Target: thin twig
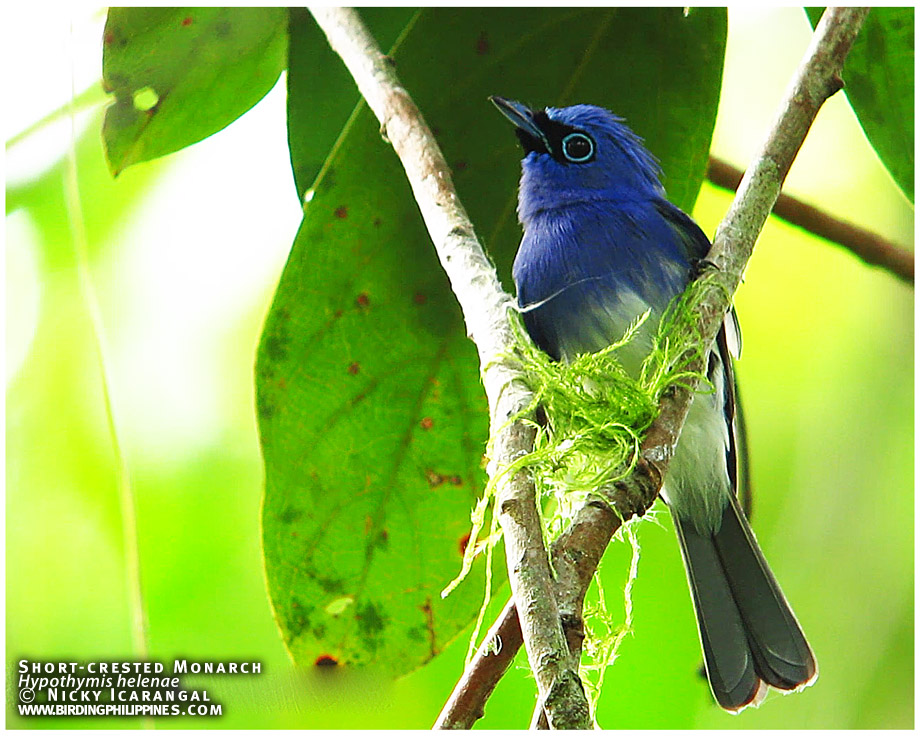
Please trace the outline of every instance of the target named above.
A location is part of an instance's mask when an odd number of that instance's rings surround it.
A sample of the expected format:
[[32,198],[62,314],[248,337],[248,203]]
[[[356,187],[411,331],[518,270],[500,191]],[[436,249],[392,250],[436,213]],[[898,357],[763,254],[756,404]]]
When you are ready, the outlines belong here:
[[[869,265],[879,266],[913,286],[915,269],[913,253],[872,232],[836,217],[787,194],[781,193],[773,209],[774,215],[792,224],[845,248]],[[737,189],[744,173],[730,163],[715,157],[710,157],[707,178],[716,186],[733,191]]]
[[101,80],[97,80],[80,94],[72,94],[71,98],[60,107],[32,123],[6,140],[4,148],[8,151],[23,141],[66,116],[75,115],[89,109],[103,107],[107,100],[107,96],[102,86]]
[[465,671],[457,683],[434,725],[433,729],[470,729],[477,720],[482,717],[485,704],[495,687],[506,672],[523,643],[523,638],[513,598],[510,598],[488,633]]
[[[397,78],[391,61],[382,54],[357,13],[347,8],[309,8],[333,49],[342,57],[366,102],[381,124],[381,131],[399,156],[440,260],[463,312],[468,332],[479,350],[482,378],[489,405],[493,443],[489,472],[492,477],[513,460],[532,449],[534,430],[520,415],[529,406],[531,395],[516,369],[506,359],[515,343],[508,312],[512,300],[503,290],[493,267],[476,238],[473,227],[455,192],[448,165],[420,112]],[[552,577],[537,511],[533,483],[526,471],[500,478],[496,495],[499,519],[503,529],[510,581],[531,666],[552,728],[589,728],[591,724],[587,701],[578,674],[577,663],[571,658],[554,598]]]
[[[65,205],[74,248],[80,289],[90,320],[99,370],[104,407],[115,463],[115,478],[118,494],[131,637],[134,655],[137,659],[146,661],[149,657],[149,625],[142,583],[135,490],[132,486],[128,459],[121,443],[110,370],[107,358],[108,346],[103,319],[91,273],[86,230],[80,193],[76,154],[76,114],[83,104],[77,97],[74,72],[71,65],[71,93],[69,105],[65,105],[70,121],[70,135],[64,175]],[[151,730],[155,727],[153,717],[148,715],[141,718],[142,729]],[[72,21],[68,37],[72,59],[73,25]],[[79,98],[88,97],[86,91]]]
[[[121,442],[108,356],[108,344],[103,318],[91,273],[86,231],[80,194],[76,155],[76,116],[77,112],[75,78],[71,73],[71,105],[67,110],[70,120],[70,135],[64,174],[64,194],[66,212],[75,254],[80,292],[86,307],[92,330],[106,419],[115,462],[115,479],[118,493],[128,605],[131,621],[130,630],[134,655],[142,661],[149,657],[149,637],[147,613],[142,586],[135,493],[131,483],[131,475],[127,457]],[[143,720],[144,728],[153,728],[152,719],[148,717]],[[69,41],[73,40],[73,26],[71,22]]]
[[[716,275],[703,297],[694,330],[702,337],[702,345],[711,345],[728,309],[759,234],[780,193],[781,185],[820,107],[842,85],[840,74],[843,63],[868,11],[864,8],[830,8],[824,13],[803,60],[779,109],[778,115],[759,153],[745,174],[729,212],[720,225],[706,261],[713,265],[700,276]],[[660,413],[643,441],[639,463],[630,477],[618,485],[610,501],[615,512],[599,502],[582,508],[567,533],[566,558],[578,563],[582,545],[589,545],[588,551],[603,550],[624,519],[643,514],[656,500],[694,392],[694,387],[679,387],[661,400]],[[513,641],[513,609],[506,608],[499,623],[489,632],[501,633],[506,647],[490,658],[475,657],[465,672],[460,685],[470,685],[482,703],[454,690],[438,721],[441,727],[470,727],[484,710],[484,702],[515,654],[506,646]],[[596,564],[559,571],[558,591],[576,593],[587,588]],[[560,610],[565,610],[567,598],[559,595]],[[686,332],[687,325],[675,329]]]

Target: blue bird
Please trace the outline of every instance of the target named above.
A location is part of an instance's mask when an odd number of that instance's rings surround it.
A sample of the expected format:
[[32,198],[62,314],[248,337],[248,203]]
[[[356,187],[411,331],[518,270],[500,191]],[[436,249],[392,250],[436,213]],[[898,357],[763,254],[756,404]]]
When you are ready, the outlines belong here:
[[[514,101],[492,96],[491,100],[513,124],[524,151],[517,212],[525,231],[513,267],[518,303],[527,330],[535,344],[556,360],[567,361],[582,353],[599,351],[621,337],[630,323],[650,308],[653,314],[638,337],[618,355],[627,370],[635,373],[651,347],[653,327],[671,300],[689,284],[694,266],[707,254],[711,243],[692,219],[665,199],[658,163],[623,121],[605,109],[590,105],[532,110]],[[803,689],[818,675],[815,658],[755,539],[736,497],[746,461],[731,354],[740,350],[740,332],[732,310],[709,354],[707,376],[716,391],[695,395],[661,494],[674,520],[695,608],[707,675],[715,700],[732,713],[763,700],[769,685],[783,691]]]

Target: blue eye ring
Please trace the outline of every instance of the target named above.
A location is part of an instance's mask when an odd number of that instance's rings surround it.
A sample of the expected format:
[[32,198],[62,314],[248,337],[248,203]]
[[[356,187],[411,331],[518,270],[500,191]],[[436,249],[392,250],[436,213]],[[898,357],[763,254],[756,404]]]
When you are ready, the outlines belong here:
[[[577,132],[566,135],[562,140],[562,148],[563,154],[568,161],[575,163],[582,163],[588,161],[594,157],[595,149],[593,140],[586,134]],[[582,144],[582,142],[587,142],[588,146],[587,153],[582,155],[573,155],[569,153],[569,148],[572,143]]]

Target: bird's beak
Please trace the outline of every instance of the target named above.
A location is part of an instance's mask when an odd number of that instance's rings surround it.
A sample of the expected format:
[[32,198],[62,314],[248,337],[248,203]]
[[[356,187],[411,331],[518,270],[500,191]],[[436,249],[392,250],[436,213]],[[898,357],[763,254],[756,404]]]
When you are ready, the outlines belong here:
[[548,152],[552,150],[545,134],[534,121],[534,112],[521,103],[496,96],[490,96],[490,100],[499,110],[508,119],[518,128],[536,140],[542,142]]

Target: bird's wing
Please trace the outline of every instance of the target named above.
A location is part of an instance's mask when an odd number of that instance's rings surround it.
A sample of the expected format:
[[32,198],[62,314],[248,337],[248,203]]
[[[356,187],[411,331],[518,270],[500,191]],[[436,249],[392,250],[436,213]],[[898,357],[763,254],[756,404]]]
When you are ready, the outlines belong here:
[[[743,415],[738,394],[738,388],[733,369],[733,358],[740,358],[742,343],[740,326],[733,306],[726,316],[716,340],[714,350],[720,360],[718,370],[723,373],[725,419],[729,429],[729,447],[727,451],[728,469],[733,488],[741,500],[746,513],[750,511],[749,479],[746,437]],[[705,258],[711,246],[709,239],[696,223],[681,210],[666,200],[661,200],[656,205],[658,211],[679,237],[690,261],[699,261]]]
[[[656,204],[657,210],[678,236],[691,263],[698,262],[705,258],[711,246],[711,242],[696,222],[681,210],[667,200],[661,199]],[[726,334],[726,343],[729,353],[736,359],[740,358],[742,347],[742,342],[740,326],[733,306],[727,317],[722,329]]]
[[655,204],[657,209],[660,214],[679,236],[684,247],[688,258],[691,262],[703,259],[708,252],[711,244],[706,235],[694,221],[685,213],[667,200],[659,199]]
[[[744,423],[737,392],[737,384],[734,377],[732,358],[740,358],[742,343],[740,326],[733,306],[726,316],[718,335],[714,349],[718,354],[724,379],[725,415],[729,430],[728,468],[734,489],[738,492],[740,486],[742,502],[746,500],[748,487],[747,458]],[[678,236],[691,262],[697,262],[705,258],[711,246],[709,239],[697,224],[681,210],[663,198],[656,203],[657,210]]]

